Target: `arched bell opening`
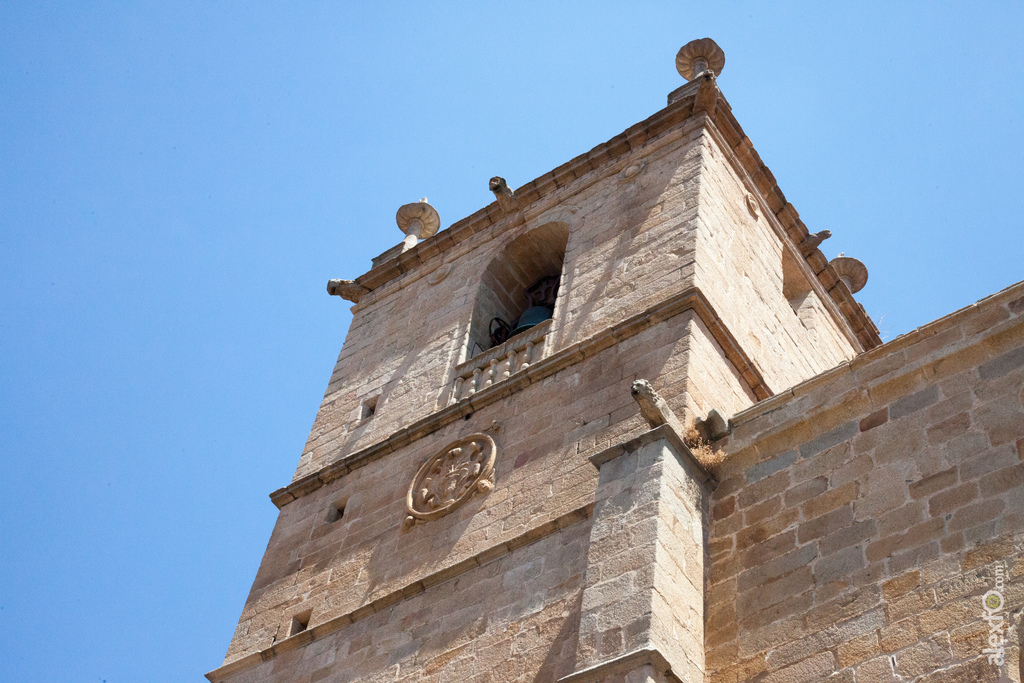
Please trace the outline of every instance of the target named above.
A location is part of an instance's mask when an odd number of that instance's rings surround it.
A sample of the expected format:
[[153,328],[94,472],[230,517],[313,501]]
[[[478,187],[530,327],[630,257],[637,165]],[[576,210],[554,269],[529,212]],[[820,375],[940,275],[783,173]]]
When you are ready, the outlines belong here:
[[488,265],[481,279],[470,327],[468,357],[473,357],[551,317],[558,292],[569,231],[568,225],[559,221],[542,225],[520,236],[508,244]]

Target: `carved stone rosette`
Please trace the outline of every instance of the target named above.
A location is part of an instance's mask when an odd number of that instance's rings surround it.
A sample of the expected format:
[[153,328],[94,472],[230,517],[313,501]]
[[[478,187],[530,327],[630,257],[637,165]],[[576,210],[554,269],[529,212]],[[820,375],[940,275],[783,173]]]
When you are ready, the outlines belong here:
[[418,521],[427,521],[439,518],[463,505],[476,493],[486,494],[494,487],[494,465],[498,448],[490,436],[480,433],[467,436],[450,444],[427,460],[419,469],[410,485],[407,495],[406,517],[403,526],[408,529]]

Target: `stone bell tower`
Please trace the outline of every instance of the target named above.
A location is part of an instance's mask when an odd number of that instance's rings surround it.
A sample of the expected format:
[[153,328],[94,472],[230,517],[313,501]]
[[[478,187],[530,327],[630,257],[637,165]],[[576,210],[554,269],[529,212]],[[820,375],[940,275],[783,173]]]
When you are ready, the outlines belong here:
[[223,665],[206,676],[212,681],[705,681],[705,614],[710,496],[716,483],[710,449],[690,450],[726,435],[729,417],[880,344],[875,326],[852,296],[866,281],[866,270],[853,258],[827,262],[817,247],[829,232],[810,234],[739,126],[717,84],[726,56],[707,37],[682,47],[675,65],[687,82],[668,96],[667,106],[624,132],[513,191],[500,176],[489,181],[496,201],[441,230],[438,212],[424,199],[397,210],[405,241],[374,259],[369,271],[352,280],[331,280],[327,291],[352,302],[353,320],[292,481],[270,495],[280,514]]

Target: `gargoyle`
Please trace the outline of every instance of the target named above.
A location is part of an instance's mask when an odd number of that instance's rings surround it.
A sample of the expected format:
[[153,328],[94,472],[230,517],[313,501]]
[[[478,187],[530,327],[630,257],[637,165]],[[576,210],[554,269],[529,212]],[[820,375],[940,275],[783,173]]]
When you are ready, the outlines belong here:
[[814,250],[825,240],[831,237],[831,233],[830,230],[823,230],[819,232],[810,234],[803,240],[799,246],[802,255],[806,257]]
[[329,295],[337,296],[357,304],[363,296],[372,290],[359,284],[352,280],[336,279],[330,279],[327,285],[327,291]]
[[519,209],[519,204],[514,192],[509,188],[505,179],[501,177],[495,176],[489,180],[489,188],[494,194],[502,211],[506,213],[511,213]]
[[[656,392],[648,381],[640,379],[632,383],[631,394],[639,405],[642,416],[655,428],[667,423],[681,438],[685,436],[687,431],[664,399]],[[728,423],[716,409],[711,409],[705,419],[696,419],[694,427],[701,438],[709,442],[715,441],[728,433]]]
[[634,399],[638,404],[642,415],[654,428],[666,424],[675,431],[681,439],[685,433],[685,428],[664,399],[656,392],[648,380],[638,379],[632,383],[631,392]]

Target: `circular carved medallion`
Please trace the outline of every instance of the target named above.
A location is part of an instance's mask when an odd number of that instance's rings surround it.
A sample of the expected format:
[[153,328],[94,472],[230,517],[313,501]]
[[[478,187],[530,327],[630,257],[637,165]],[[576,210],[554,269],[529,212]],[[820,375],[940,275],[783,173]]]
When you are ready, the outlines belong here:
[[759,213],[757,203],[755,199],[749,192],[746,196],[746,203],[748,210],[755,220],[759,218]]
[[645,159],[628,166],[618,174],[618,179],[622,182],[629,182],[645,170],[647,163]]
[[421,466],[410,485],[407,495],[407,516],[403,525],[408,529],[419,520],[427,521],[439,518],[463,505],[476,493],[486,494],[494,487],[494,466],[497,448],[492,438],[484,434],[473,434],[450,444],[429,459]]
[[442,281],[449,275],[452,269],[451,264],[444,264],[439,267],[427,275],[427,282],[431,285],[435,285]]

